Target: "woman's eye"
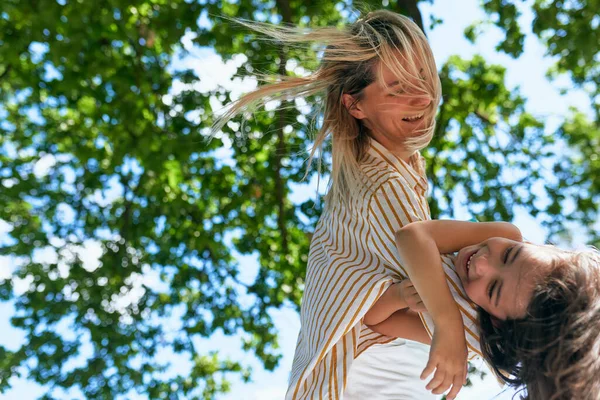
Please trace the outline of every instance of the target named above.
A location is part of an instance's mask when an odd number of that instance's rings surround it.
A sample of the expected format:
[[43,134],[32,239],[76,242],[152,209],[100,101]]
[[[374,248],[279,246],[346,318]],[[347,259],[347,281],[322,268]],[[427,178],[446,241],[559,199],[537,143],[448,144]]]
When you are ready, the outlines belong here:
[[405,92],[402,90],[396,90],[392,92],[389,95],[389,96],[396,97],[400,95],[403,95]]

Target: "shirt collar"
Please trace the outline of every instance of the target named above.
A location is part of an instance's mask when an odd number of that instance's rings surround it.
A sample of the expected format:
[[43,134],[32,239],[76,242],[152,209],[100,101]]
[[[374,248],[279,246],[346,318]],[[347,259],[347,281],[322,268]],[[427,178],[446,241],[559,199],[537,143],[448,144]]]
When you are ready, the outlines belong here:
[[421,155],[417,152],[410,158],[410,163],[403,160],[392,153],[382,145],[375,140],[371,138],[370,143],[369,154],[384,161],[394,168],[414,189],[417,189],[423,193],[427,191],[428,183],[426,177],[419,174],[414,167],[414,163],[421,162]]

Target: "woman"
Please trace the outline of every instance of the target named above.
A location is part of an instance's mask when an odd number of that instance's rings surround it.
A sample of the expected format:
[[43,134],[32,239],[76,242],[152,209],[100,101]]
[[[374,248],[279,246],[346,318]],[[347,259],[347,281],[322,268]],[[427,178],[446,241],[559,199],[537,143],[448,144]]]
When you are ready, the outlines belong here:
[[[434,131],[435,116],[441,95],[440,83],[432,53],[424,35],[416,25],[406,17],[386,11],[375,11],[343,29],[321,28],[310,31],[264,24],[244,23],[285,43],[318,41],[327,45],[319,69],[307,77],[282,77],[279,82],[263,86],[239,99],[214,125],[215,132],[236,114],[271,100],[323,93],[325,97],[324,118],[310,158],[330,139],[332,160],[330,184],[325,207],[312,239],[301,311],[301,324],[287,398],[292,399],[332,398],[357,399],[425,399],[432,398],[418,378],[427,361],[429,348],[413,342],[400,341],[372,330],[362,323],[364,315],[392,283],[409,277],[399,259],[393,233],[411,222],[431,219],[426,197],[427,187],[423,159],[418,152],[430,142]],[[449,398],[455,396],[464,381],[467,347],[472,355],[479,354],[479,339],[476,329],[476,311],[451,273],[451,263],[446,259],[444,272],[425,265],[412,276],[419,294],[428,290],[416,283],[427,277],[443,288],[436,296],[445,300],[442,307],[427,304],[431,319],[423,320],[431,333],[434,323],[433,342],[443,343],[429,357],[453,360],[453,365],[439,365],[439,372],[447,372],[448,379],[436,380],[433,393],[440,393],[452,386]],[[420,315],[413,313],[407,317],[418,320]]]

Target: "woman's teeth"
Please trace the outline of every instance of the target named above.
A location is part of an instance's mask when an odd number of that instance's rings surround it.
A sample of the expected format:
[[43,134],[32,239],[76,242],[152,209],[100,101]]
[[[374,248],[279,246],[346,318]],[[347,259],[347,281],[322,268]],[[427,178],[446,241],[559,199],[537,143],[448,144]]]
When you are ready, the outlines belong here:
[[421,114],[414,116],[410,117],[406,117],[402,119],[405,121],[407,121],[411,122],[416,121],[422,118],[423,116],[423,114]]

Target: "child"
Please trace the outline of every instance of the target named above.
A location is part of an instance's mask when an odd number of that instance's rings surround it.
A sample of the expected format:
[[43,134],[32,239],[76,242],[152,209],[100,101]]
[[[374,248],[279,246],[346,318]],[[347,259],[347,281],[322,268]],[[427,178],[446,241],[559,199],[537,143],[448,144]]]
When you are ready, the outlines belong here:
[[[458,251],[455,261],[455,270],[468,296],[480,307],[481,345],[484,356],[501,379],[512,385],[525,385],[530,399],[543,399],[600,398],[600,389],[594,378],[600,375],[600,362],[598,358],[600,314],[598,296],[600,289],[600,256],[596,251],[570,252],[550,246],[540,246],[523,242],[519,230],[511,224],[501,222],[479,223],[452,221],[422,221],[408,225],[397,232],[396,239],[400,258],[412,279],[411,270],[425,264],[441,266],[440,254]],[[392,285],[365,315],[363,322],[373,330],[391,336],[406,337],[426,343],[429,341],[424,327],[407,308],[420,312],[431,307],[439,307],[437,293],[442,289],[421,278],[412,282],[406,280]],[[464,376],[460,373],[448,376],[446,363],[461,364],[466,369],[466,347],[462,338],[450,344],[446,341],[444,346],[453,347],[452,351],[439,348],[434,330],[429,361],[422,375],[422,379],[437,370],[427,387],[438,395],[453,386],[447,397],[452,400],[460,388]],[[456,330],[456,336],[464,335],[464,330]],[[462,355],[452,360],[447,354]]]

